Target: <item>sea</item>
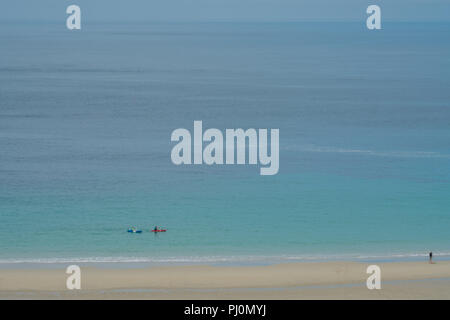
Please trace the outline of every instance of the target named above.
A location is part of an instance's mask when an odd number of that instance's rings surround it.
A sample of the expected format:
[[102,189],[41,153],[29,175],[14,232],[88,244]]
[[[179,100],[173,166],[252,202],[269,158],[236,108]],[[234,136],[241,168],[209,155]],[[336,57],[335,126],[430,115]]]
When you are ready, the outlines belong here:
[[[450,259],[450,22],[383,22],[382,30],[368,30],[364,22],[84,22],[81,30],[68,30],[63,22],[0,22],[0,264],[112,263],[117,264],[268,264],[285,262],[346,260],[365,261],[425,260],[431,250],[436,259]],[[279,173],[271,176],[260,175],[260,165],[174,165],[171,160],[171,132],[179,127],[192,131],[195,120],[201,120],[204,128],[279,129]],[[168,229],[164,234],[149,232],[156,226]],[[131,226],[144,231],[139,234],[126,232]]]

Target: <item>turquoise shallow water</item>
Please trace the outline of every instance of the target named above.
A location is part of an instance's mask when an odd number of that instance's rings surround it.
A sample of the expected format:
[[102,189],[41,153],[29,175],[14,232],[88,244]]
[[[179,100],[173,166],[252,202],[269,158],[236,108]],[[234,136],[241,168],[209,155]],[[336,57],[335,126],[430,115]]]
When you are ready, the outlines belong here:
[[[102,262],[219,262],[291,261],[317,259],[381,259],[420,258],[431,250],[439,257],[450,256],[450,47],[450,24],[386,23],[382,32],[369,32],[360,23],[268,23],[88,24],[75,34],[56,24],[1,25],[0,32],[0,263],[19,262],[97,261]],[[170,133],[181,126],[192,130],[193,120],[203,120],[203,128],[280,128],[280,170],[277,176],[260,176],[257,166],[174,166],[170,159]],[[169,228],[167,233],[155,235],[148,232],[155,224]],[[128,226],[143,228],[144,234],[127,234]]]

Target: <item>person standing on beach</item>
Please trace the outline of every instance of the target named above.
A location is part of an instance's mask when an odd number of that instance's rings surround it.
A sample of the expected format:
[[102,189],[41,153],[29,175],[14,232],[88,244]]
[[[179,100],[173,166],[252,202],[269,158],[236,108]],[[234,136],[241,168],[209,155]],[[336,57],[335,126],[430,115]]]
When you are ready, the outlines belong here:
[[433,253],[431,251],[429,254],[429,263],[432,264],[433,263],[432,260]]

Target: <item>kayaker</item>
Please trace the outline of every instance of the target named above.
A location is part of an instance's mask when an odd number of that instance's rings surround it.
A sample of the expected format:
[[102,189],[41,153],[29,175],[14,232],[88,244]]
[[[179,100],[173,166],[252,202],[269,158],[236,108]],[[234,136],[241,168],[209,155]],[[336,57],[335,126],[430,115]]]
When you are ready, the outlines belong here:
[[156,225],[154,229],[155,232],[158,231],[158,227]]

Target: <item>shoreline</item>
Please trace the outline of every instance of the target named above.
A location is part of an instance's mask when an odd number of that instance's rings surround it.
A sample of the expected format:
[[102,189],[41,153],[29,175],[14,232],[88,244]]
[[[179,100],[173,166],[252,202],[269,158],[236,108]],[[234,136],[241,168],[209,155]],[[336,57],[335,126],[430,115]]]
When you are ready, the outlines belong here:
[[[391,255],[375,254],[369,255],[355,254],[321,255],[304,255],[304,256],[292,254],[259,256],[238,255],[202,256],[180,256],[154,257],[150,258],[146,257],[88,257],[48,258],[8,258],[0,259],[0,270],[5,269],[54,269],[73,264],[86,267],[123,269],[132,268],[168,267],[177,266],[229,266],[233,267],[246,266],[268,266],[280,264],[303,263],[332,263],[344,261],[349,262],[374,264],[383,263],[424,262],[428,262],[428,253],[400,253]],[[443,252],[433,252],[433,256],[436,261],[450,261],[450,252],[445,251]]]
[[368,290],[365,283],[369,275],[365,271],[371,263],[353,262],[317,262],[287,263],[265,266],[214,266],[206,265],[184,266],[164,266],[129,269],[111,268],[81,267],[81,290],[68,290],[65,285],[68,276],[65,272],[67,265],[54,269],[49,268],[35,269],[0,269],[0,299],[450,299],[450,261],[438,261],[434,264],[424,262],[403,262],[377,263],[381,270],[381,290]]

